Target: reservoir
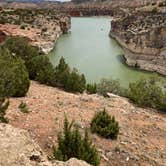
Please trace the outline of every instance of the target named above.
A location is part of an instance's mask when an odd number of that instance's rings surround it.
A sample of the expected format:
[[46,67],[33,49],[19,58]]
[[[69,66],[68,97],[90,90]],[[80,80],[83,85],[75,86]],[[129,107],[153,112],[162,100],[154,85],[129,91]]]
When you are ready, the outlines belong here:
[[72,21],[70,33],[61,36],[58,40],[53,51],[50,53],[49,57],[53,65],[58,65],[59,59],[63,56],[68,64],[72,67],[77,68],[81,73],[85,74],[87,82],[93,83],[98,82],[103,78],[107,78],[118,79],[121,85],[125,87],[128,86],[129,82],[133,82],[143,77],[147,78],[153,75],[152,73],[139,70],[129,67],[124,63],[123,54],[123,49],[119,46],[117,42],[109,37],[109,33],[111,26],[111,18],[105,17],[75,17],[71,19],[71,23]]

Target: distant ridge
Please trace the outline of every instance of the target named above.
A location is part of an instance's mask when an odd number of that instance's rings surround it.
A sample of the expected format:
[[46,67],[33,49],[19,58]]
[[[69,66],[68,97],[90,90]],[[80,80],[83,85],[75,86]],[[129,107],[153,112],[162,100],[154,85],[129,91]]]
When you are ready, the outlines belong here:
[[[56,0],[0,0],[0,2],[30,2],[30,3],[48,2],[48,1],[51,2],[52,1],[52,2],[56,2]],[[58,0],[57,0],[58,1]]]
[[45,0],[0,0],[0,2],[43,2]]

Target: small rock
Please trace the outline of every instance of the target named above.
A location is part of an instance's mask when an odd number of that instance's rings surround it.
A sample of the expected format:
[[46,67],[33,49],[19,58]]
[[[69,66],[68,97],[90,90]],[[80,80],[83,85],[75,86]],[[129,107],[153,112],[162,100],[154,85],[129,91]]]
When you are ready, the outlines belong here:
[[106,157],[110,160],[112,158],[113,154],[112,152],[108,152],[106,155]]
[[40,156],[41,156],[40,152],[39,151],[35,151],[35,153],[34,151],[30,157],[31,162],[32,161],[35,161],[40,162],[41,160]]
[[126,161],[129,161],[129,157],[128,158],[127,156]]

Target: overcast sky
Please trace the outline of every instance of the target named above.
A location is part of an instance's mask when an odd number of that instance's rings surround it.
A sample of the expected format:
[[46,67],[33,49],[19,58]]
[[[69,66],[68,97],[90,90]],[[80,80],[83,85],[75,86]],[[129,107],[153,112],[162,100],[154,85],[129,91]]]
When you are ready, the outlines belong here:
[[[63,2],[68,1],[72,1],[70,0],[50,0],[51,1],[61,1]],[[48,0],[46,0],[46,1],[50,1]]]

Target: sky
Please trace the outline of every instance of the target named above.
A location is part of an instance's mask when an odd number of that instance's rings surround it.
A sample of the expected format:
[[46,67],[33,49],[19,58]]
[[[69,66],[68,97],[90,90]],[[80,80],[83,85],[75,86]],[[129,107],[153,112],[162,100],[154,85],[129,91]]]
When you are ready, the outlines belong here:
[[[70,0],[50,0],[51,1],[62,1],[60,2],[72,1]],[[49,0],[45,0],[45,1],[49,1]]]

